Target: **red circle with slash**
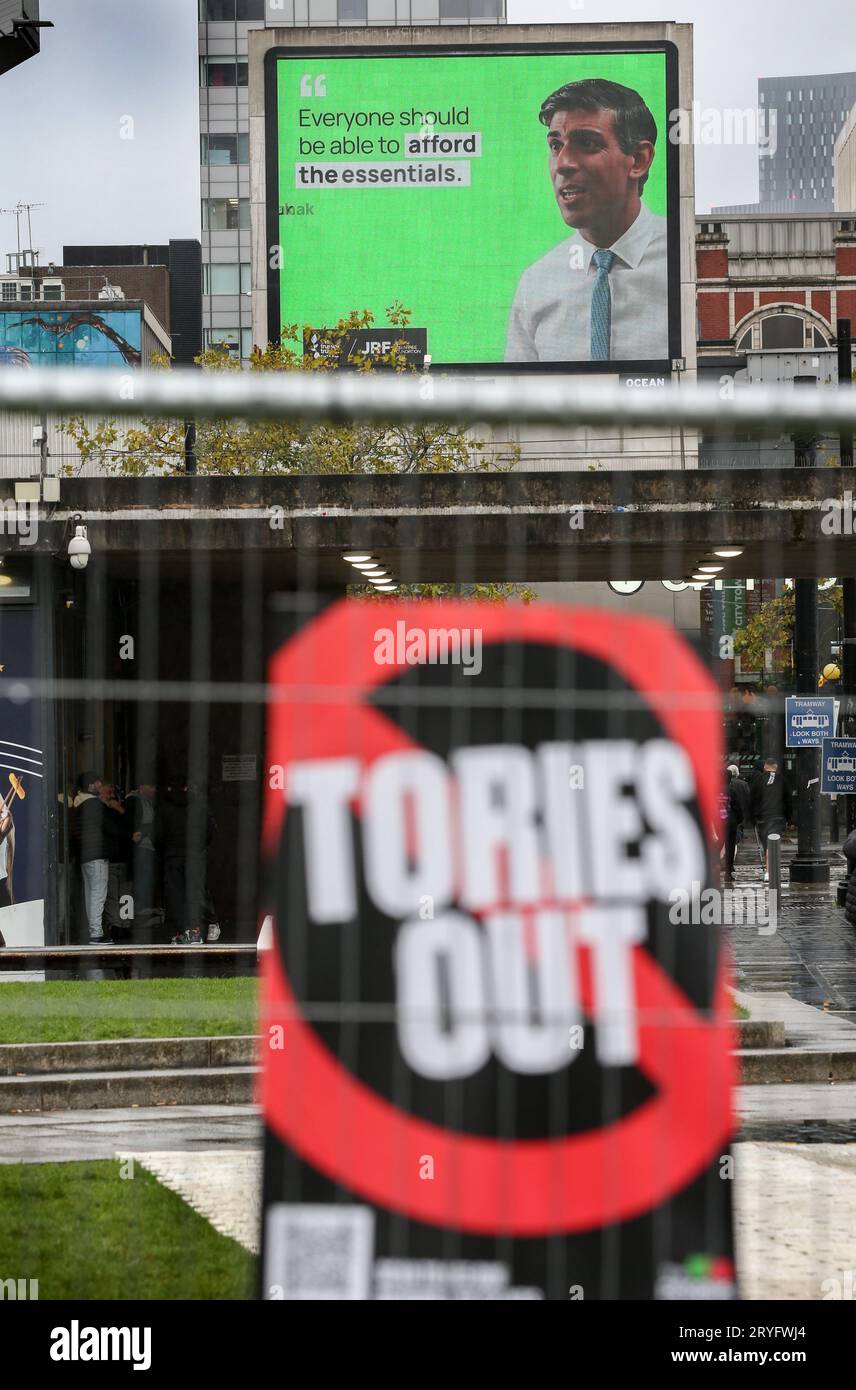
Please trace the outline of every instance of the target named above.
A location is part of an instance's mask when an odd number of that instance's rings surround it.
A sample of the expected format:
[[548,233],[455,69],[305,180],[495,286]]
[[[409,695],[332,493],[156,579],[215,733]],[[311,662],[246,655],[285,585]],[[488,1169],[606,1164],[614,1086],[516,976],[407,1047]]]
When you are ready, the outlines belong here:
[[[643,946],[634,947],[634,983],[639,1022],[639,1066],[657,1092],[631,1113],[604,1127],[558,1138],[501,1140],[450,1130],[400,1109],[344,1067],[303,1016],[275,942],[266,959],[266,1012],[271,1023],[289,1019],[283,1048],[265,1050],[261,1094],[266,1122],[307,1164],[366,1200],[417,1221],[474,1233],[538,1237],[591,1230],[649,1213],[700,1176],[728,1142],[733,1130],[731,1095],[734,1082],[730,1005],[721,955],[711,1009],[702,1013]],[[483,643],[528,643],[568,648],[603,662],[643,696],[667,737],[684,746],[692,765],[704,825],[715,817],[719,728],[715,685],[690,649],[671,629],[651,619],[544,605],[477,605],[456,602],[383,604],[386,625],[405,619],[409,631],[479,627]],[[376,604],[343,599],[307,626],[273,656],[268,681],[284,689],[269,709],[268,767],[315,759],[357,757],[366,765],[384,755],[418,746],[368,700],[373,691],[406,668],[375,662],[373,637],[379,617]],[[286,808],[282,792],[267,790],[262,841],[269,855],[276,852]],[[432,1156],[434,1178],[423,1182],[417,1172],[423,1155]],[[583,1008],[591,1010],[590,970],[581,971]]]

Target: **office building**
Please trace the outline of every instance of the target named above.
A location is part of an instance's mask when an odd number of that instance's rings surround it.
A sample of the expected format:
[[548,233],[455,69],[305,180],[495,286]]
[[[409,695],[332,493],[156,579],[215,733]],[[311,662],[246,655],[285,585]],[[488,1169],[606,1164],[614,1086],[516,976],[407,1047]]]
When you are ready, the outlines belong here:
[[835,147],[835,209],[839,212],[856,212],[856,105],[854,105],[847,120],[838,137]]
[[847,121],[856,99],[856,72],[820,75],[792,76],[758,79],[758,106],[766,143],[759,145],[759,203],[712,208],[711,216],[770,213],[823,213],[837,209],[835,190],[835,143]]

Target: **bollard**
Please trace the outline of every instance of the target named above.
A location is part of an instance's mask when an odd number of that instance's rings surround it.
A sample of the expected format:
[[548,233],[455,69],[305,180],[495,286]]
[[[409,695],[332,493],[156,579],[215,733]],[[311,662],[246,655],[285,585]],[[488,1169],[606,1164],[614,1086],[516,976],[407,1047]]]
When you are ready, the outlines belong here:
[[769,888],[771,892],[775,891],[778,900],[781,889],[781,838],[779,834],[773,833],[768,836],[767,844],[768,858]]

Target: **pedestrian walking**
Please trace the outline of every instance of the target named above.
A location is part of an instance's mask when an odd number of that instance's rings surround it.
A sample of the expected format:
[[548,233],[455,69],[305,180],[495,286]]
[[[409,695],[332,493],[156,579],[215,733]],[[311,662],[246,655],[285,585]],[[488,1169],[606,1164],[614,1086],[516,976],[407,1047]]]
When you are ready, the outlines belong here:
[[778,760],[772,756],[765,759],[762,772],[754,778],[750,789],[751,795],[750,801],[752,817],[756,823],[764,857],[764,881],[769,882],[769,863],[767,855],[767,843],[771,833],[783,834],[792,817],[792,802],[789,788],[779,769]]

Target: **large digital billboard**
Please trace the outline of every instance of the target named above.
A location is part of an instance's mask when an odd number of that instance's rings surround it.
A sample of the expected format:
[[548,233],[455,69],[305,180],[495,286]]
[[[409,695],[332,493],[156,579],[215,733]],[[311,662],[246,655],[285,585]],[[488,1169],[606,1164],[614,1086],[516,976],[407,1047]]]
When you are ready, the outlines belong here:
[[678,109],[677,50],[669,43],[609,46],[415,48],[404,54],[383,49],[273,49],[266,60],[269,333],[277,340],[284,325],[297,325],[297,348],[304,328],[329,328],[353,310],[370,310],[377,325],[386,325],[389,305],[403,303],[413,327],[427,331],[427,349],[435,366],[503,366],[510,370],[625,371],[643,367],[667,370],[680,355],[680,309],[678,147],[670,138],[669,113]]

